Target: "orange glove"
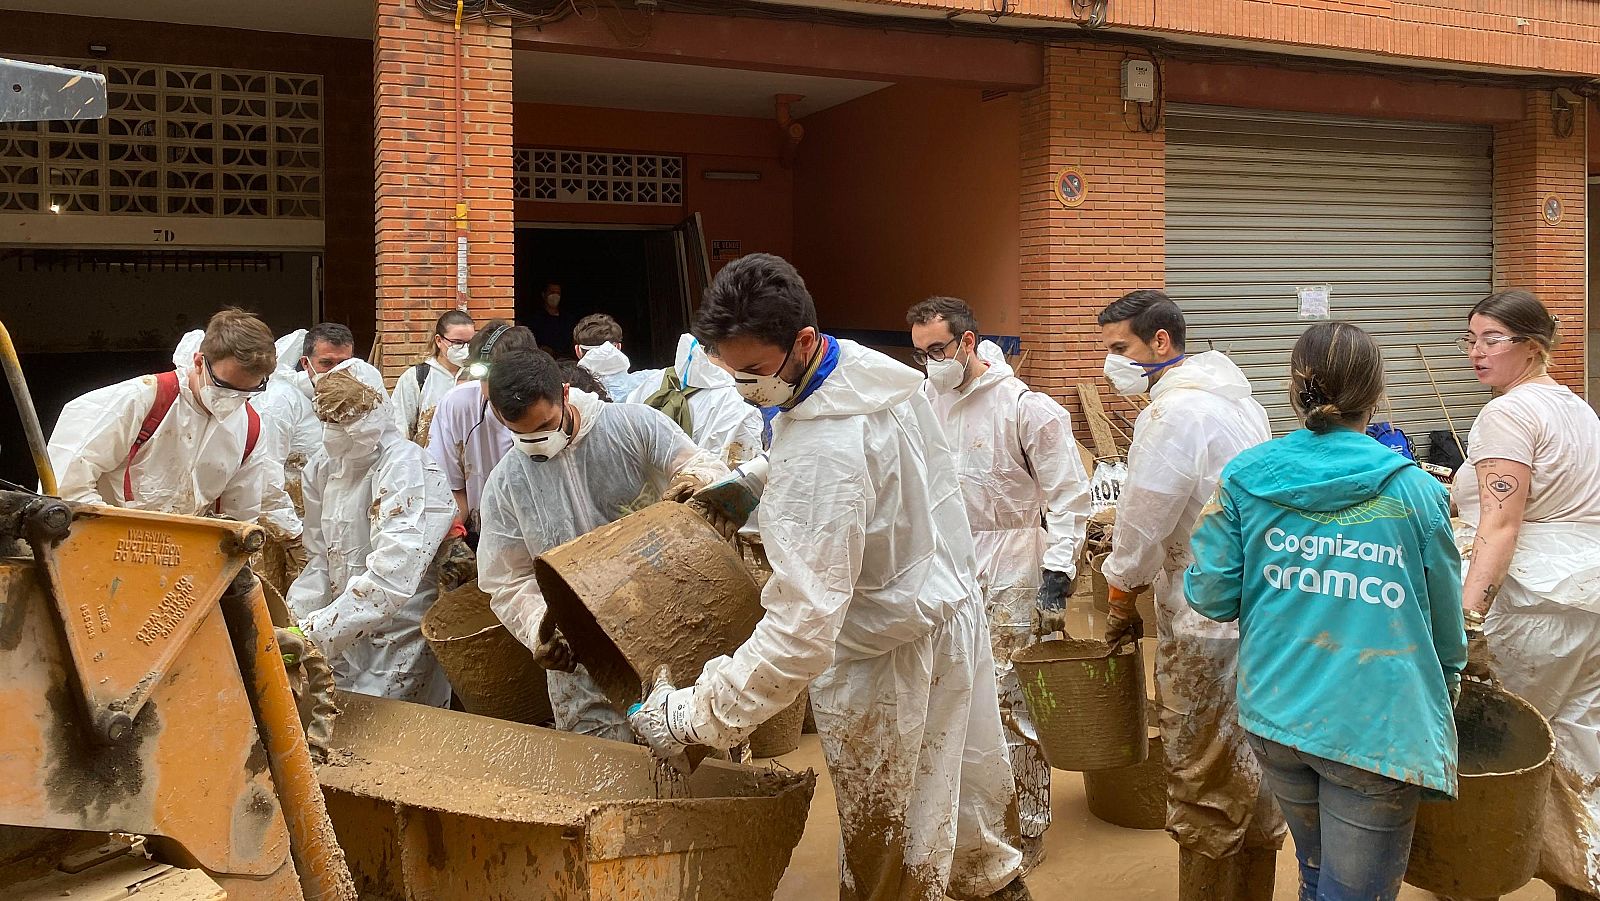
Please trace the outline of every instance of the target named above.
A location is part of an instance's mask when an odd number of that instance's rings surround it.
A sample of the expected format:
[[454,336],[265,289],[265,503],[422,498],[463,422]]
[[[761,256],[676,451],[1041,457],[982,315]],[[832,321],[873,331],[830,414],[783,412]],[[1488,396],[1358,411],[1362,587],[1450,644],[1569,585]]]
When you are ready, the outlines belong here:
[[1129,591],[1113,586],[1109,586],[1109,611],[1105,635],[1105,642],[1115,649],[1128,642],[1140,640],[1144,635],[1142,618],[1137,609],[1135,599],[1143,589]]

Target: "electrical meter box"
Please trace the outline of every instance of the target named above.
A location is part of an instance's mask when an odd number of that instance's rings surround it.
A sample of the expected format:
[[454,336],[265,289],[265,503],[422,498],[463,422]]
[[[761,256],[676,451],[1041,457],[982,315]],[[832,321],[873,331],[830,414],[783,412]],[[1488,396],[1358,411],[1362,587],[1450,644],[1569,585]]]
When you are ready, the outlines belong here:
[[1124,101],[1146,103],[1155,101],[1156,86],[1155,82],[1154,63],[1147,60],[1123,60],[1121,67],[1121,96]]

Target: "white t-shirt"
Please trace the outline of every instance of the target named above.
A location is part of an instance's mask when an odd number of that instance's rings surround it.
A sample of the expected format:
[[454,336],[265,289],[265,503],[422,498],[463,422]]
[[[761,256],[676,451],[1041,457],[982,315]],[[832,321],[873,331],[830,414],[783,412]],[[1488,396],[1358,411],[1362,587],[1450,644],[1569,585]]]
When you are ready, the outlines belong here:
[[1467,464],[1456,477],[1452,494],[1462,518],[1476,528],[1480,520],[1479,485],[1483,474],[1473,471],[1480,460],[1502,459],[1529,465],[1533,477],[1523,521],[1600,523],[1600,419],[1589,405],[1565,386],[1527,382],[1490,401],[1478,416],[1469,435]]
[[458,385],[446,394],[436,407],[429,435],[428,454],[441,466],[452,491],[464,490],[467,496],[468,516],[478,511],[483,488],[494,467],[513,447],[512,435],[489,407],[480,383],[473,381]]

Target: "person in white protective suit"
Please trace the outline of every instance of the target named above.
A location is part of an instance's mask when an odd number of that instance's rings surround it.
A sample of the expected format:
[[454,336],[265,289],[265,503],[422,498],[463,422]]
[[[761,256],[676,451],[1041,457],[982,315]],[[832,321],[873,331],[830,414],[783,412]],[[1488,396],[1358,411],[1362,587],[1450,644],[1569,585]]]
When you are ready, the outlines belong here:
[[392,410],[403,436],[426,446],[427,430],[437,403],[457,384],[462,368],[469,360],[468,344],[477,332],[474,321],[464,310],[452,309],[438,316],[428,358],[402,371],[394,384]]
[[451,689],[420,631],[421,620],[437,595],[434,559],[453,521],[453,504],[442,474],[422,449],[401,436],[384,394],[382,375],[365,361],[351,358],[316,379],[316,414],[324,424],[323,448],[308,462],[304,474],[307,565],[285,596],[304,633],[328,658],[340,689],[436,706],[447,705]]
[[624,401],[651,406],[671,417],[696,444],[731,466],[753,459],[761,453],[763,423],[761,413],[741,398],[730,375],[710,359],[693,335],[680,336],[673,369],[643,371],[639,385]]
[[538,635],[547,609],[533,570],[536,556],[624,516],[641,495],[677,494],[724,476],[727,467],[692,444],[676,425],[659,412],[640,405],[610,404],[563,384],[557,362],[541,350],[517,350],[497,355],[486,378],[492,410],[512,433],[513,448],[491,473],[482,498],[478,552],[480,588],[490,595],[492,609],[512,634],[535,653],[535,660],[548,670],[549,693],[558,729],[632,743],[633,737],[626,721],[609,703],[559,632],[543,643]]
[[186,515],[218,514],[251,523],[265,513],[293,535],[301,534],[297,516],[282,484],[282,455],[277,432],[264,426],[248,400],[262,395],[277,361],[272,335],[262,322],[243,310],[227,309],[214,314],[205,331],[185,334],[173,357],[175,372],[137,377],[90,392],[66,404],[49,441],[48,452],[64,500]]
[[1486,298],[1471,311],[1467,333],[1460,342],[1481,382],[1497,391],[1470,428],[1466,462],[1453,483],[1452,495],[1461,517],[1457,543],[1469,561],[1462,587],[1469,653],[1467,676],[1497,677],[1504,688],[1528,701],[1549,719],[1556,743],[1555,767],[1547,798],[1538,875],[1554,887],[1558,901],[1593,901],[1600,896],[1600,421],[1587,403],[1546,373],[1558,326],[1545,307],[1528,291],[1505,291]]
[[968,304],[954,297],[934,297],[915,305],[908,313],[914,360],[927,370],[923,389],[955,449],[963,494],[976,548],[978,581],[987,612],[1002,714],[1018,793],[1021,847],[1029,868],[1043,858],[1042,837],[1050,822],[1050,767],[1039,750],[1010,654],[1033,643],[1035,636],[1062,632],[1066,602],[1072,595],[1089,512],[1088,482],[1067,410],[1049,396],[1033,391],[1015,375],[996,344],[978,341],[978,324]]
[[511,449],[511,434],[490,410],[485,376],[494,357],[507,351],[537,349],[536,340],[529,329],[498,319],[485,324],[469,345],[469,361],[463,368],[470,380],[456,386],[437,405],[429,432],[428,453],[444,473],[457,505],[457,518],[465,527],[470,545],[476,545],[478,515],[483,489],[492,470]]
[[923,375],[877,352],[819,332],[813,301],[795,268],[778,257],[756,253],[726,265],[705,294],[694,331],[732,373],[741,396],[757,406],[778,408],[768,463],[742,468],[728,481],[760,495],[760,533],[773,570],[761,597],[766,613],[742,647],[707,664],[695,685],[675,689],[660,673],[648,700],[629,717],[637,733],[662,758],[679,761],[688,745],[731,747],[790,704],[807,685],[837,797],[841,830],[841,899],[935,901],[943,897],[1029,899],[1021,874],[1021,853],[1004,838],[1016,795],[1001,724],[988,631],[976,582],[972,536],[960,494],[955,458],[921,386]]
[[1268,901],[1273,895],[1276,855],[1287,829],[1238,720],[1236,685],[1239,633],[1237,623],[1215,623],[1192,610],[1184,595],[1184,572],[1191,561],[1190,538],[1202,510],[1215,494],[1222,469],[1242,450],[1270,439],[1269,420],[1239,368],[1221,352],[1184,354],[1185,321],[1181,310],[1161,291],[1141,290],[1124,296],[1100,313],[1106,377],[1119,396],[1150,395],[1150,404],[1137,417],[1117,509],[1112,552],[1102,567],[1112,596],[1106,638],[1112,645],[1142,637],[1143,627],[1133,599],[1146,589],[1154,589],[1158,639],[1156,671],[1168,780],[1167,831],[1179,842],[1179,901]]
[[631,362],[623,350],[623,334],[621,326],[613,317],[603,313],[586,316],[578,322],[573,331],[574,351],[579,365],[593,374],[605,388],[607,394],[615,401],[622,402],[645,381],[646,372],[630,372]]

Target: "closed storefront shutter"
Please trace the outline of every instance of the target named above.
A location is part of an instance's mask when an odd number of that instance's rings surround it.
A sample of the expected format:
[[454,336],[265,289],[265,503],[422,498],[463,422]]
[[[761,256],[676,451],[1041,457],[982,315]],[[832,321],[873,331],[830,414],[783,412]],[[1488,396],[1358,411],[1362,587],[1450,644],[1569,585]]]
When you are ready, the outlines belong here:
[[1384,351],[1389,404],[1375,418],[1390,419],[1423,448],[1429,430],[1447,427],[1423,361],[1424,353],[1461,437],[1489,395],[1452,343],[1464,332],[1468,310],[1490,292],[1493,244],[1491,132],[1483,127],[1383,121],[1214,107],[1175,106],[1168,109],[1165,218],[1167,290],[1187,313],[1190,353],[1213,349],[1226,351],[1244,370],[1279,435],[1297,427],[1287,396],[1289,354],[1297,337],[1312,322],[1301,319],[1297,288],[1329,285],[1332,317],[1359,325],[1377,338]]

